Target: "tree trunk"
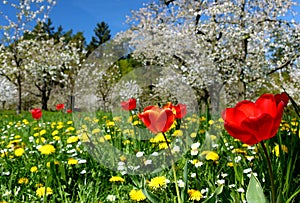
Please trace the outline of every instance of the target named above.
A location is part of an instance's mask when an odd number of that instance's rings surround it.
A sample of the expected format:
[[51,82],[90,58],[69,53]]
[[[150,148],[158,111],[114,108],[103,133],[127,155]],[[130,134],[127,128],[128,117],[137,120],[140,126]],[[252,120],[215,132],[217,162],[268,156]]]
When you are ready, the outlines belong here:
[[16,113],[19,114],[21,113],[22,107],[22,88],[21,79],[19,75],[17,79],[18,89],[18,103]]

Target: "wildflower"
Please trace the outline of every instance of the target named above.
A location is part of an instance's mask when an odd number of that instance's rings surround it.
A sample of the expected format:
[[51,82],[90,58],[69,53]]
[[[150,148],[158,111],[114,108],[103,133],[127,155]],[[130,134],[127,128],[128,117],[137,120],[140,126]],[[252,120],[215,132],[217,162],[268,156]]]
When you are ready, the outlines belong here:
[[56,106],[56,110],[58,110],[59,111],[64,109],[65,106],[62,102],[61,104],[57,104]]
[[136,108],[136,99],[132,98],[131,98],[126,101],[121,102],[121,107],[125,110],[130,111],[128,110],[132,110]]
[[144,152],[137,152],[136,154],[136,158],[137,156],[138,158],[143,156],[144,154]]
[[129,195],[131,199],[131,200],[136,201],[142,201],[146,199],[146,197],[143,193],[142,190],[138,190],[132,189],[129,194]]
[[44,197],[46,195],[47,196],[53,194],[53,192],[51,188],[49,187],[45,188],[47,187],[41,187],[36,190],[36,195],[40,197]]
[[77,142],[79,139],[79,137],[77,136],[72,136],[67,139],[67,144],[69,144]]
[[52,136],[54,136],[58,134],[60,132],[58,130],[54,130],[52,133]]
[[42,129],[39,133],[39,135],[43,135],[46,134],[46,130],[44,129]]
[[185,183],[180,179],[177,181],[178,187],[182,188],[185,187]]
[[217,161],[219,158],[219,156],[216,152],[212,151],[205,151],[201,154],[206,154],[206,158],[205,156],[206,160],[208,160]]
[[156,106],[149,106],[145,108],[143,113],[139,113],[138,116],[145,125],[152,133],[156,134],[160,132],[165,132],[169,130],[175,119],[175,115],[171,109],[165,108],[160,108]]
[[108,195],[106,199],[107,200],[112,202],[116,200],[116,196],[114,195]]
[[117,176],[116,176],[112,176],[109,180],[111,182],[123,182],[126,180],[121,177]]
[[55,151],[55,150],[54,146],[50,144],[45,144],[47,145],[44,145],[40,147],[39,148],[38,150],[42,153],[40,154],[43,154],[48,155],[54,153]]
[[192,138],[195,138],[197,135],[198,134],[194,132],[190,134],[191,139]]
[[196,201],[200,201],[200,200],[203,196],[200,191],[193,189],[189,189],[188,192],[189,196],[189,200]]
[[[273,154],[274,152],[276,156],[279,157],[280,154],[279,149],[280,151],[280,146],[276,144],[273,150],[272,149]],[[286,153],[288,153],[288,149],[287,148],[285,145],[281,145],[281,150]]]
[[20,184],[28,184],[29,181],[28,178],[25,178],[23,177],[19,179],[18,182]]
[[31,110],[32,117],[37,120],[39,120],[42,116],[42,110],[38,108],[35,108]]
[[70,165],[74,165],[78,164],[78,160],[73,158],[69,158],[68,161],[69,166]]
[[15,156],[19,156],[18,157],[23,155],[25,151],[23,148],[18,148],[14,150],[14,151]]
[[173,136],[178,137],[184,136],[183,135],[183,134],[182,130],[175,130],[173,134]]
[[32,166],[30,169],[31,172],[33,173],[38,171],[38,170],[37,166]]
[[165,176],[160,176],[158,177],[152,178],[149,183],[149,187],[156,190],[156,189],[161,188],[165,188],[167,183],[167,180]]
[[244,143],[250,145],[256,144],[261,141],[269,139],[275,136],[280,124],[283,113],[284,108],[287,104],[288,100],[283,94],[279,95],[267,94],[263,94],[254,102],[246,100],[240,102],[236,104],[235,108],[228,108],[223,111],[222,116],[224,120],[224,126],[227,131],[231,136],[240,140]]

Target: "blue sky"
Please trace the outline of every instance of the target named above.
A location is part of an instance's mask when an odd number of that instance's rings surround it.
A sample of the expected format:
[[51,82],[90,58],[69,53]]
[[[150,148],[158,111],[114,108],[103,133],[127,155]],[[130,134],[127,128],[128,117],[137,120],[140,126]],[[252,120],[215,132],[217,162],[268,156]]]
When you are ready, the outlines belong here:
[[51,11],[50,13],[50,17],[55,27],[62,25],[65,31],[73,28],[73,33],[80,31],[84,32],[87,42],[90,42],[91,37],[94,33],[93,31],[97,23],[103,21],[107,23],[111,31],[113,37],[117,32],[128,29],[128,27],[125,22],[126,20],[126,15],[130,15],[130,9],[136,10],[141,7],[143,3],[148,2],[147,0],[57,0],[57,3]]
[[[65,31],[72,29],[74,34],[75,33],[82,30],[88,44],[90,42],[91,38],[94,34],[94,29],[97,23],[103,21],[107,23],[111,31],[112,37],[117,33],[128,28],[128,25],[125,23],[126,19],[126,15],[130,15],[130,10],[136,10],[140,8],[143,4],[152,1],[150,0],[56,0],[57,4],[53,7],[50,13],[50,17],[53,23],[56,28],[61,25]],[[0,11],[13,15],[13,12],[10,12],[8,8],[0,5]],[[300,10],[299,6],[295,8],[300,14]],[[2,18],[0,20],[0,25],[4,22]],[[296,0],[299,4],[300,0]],[[299,17],[295,20],[299,21]],[[12,1],[14,0],[7,0]]]

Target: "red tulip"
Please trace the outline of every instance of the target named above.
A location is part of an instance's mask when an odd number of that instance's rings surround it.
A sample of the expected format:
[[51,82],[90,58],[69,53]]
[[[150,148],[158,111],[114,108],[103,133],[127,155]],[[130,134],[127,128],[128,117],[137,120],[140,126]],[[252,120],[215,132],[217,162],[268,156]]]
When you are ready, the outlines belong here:
[[136,99],[132,98],[130,99],[129,99],[126,101],[121,102],[121,107],[125,110],[132,110],[136,108]]
[[284,93],[278,94],[275,95],[275,99],[277,104],[281,101],[283,101],[285,105],[283,106],[287,106],[289,99],[289,95],[288,97],[287,93],[283,92]]
[[184,104],[178,104],[175,106],[174,107],[176,111],[176,118],[180,119],[184,117],[185,116],[187,112],[186,105]]
[[57,104],[56,106],[56,110],[59,110],[57,111],[62,110],[63,110],[65,106],[62,102],[61,104]]
[[185,104],[178,104],[175,106],[170,102],[169,102],[162,108],[168,108],[172,109],[173,113],[174,111],[175,117],[175,118],[179,119],[183,118],[186,114],[187,113],[186,106]]
[[154,106],[150,106],[145,108],[143,113],[139,113],[138,116],[148,129],[155,134],[160,132],[164,132],[168,131],[170,127],[171,127],[175,119],[175,115],[171,109],[169,108],[161,108]]
[[247,100],[242,101],[236,104],[235,108],[229,108],[225,109],[222,113],[222,117],[224,121],[224,126],[227,131],[231,136],[240,140],[244,143],[250,145],[256,144],[261,141],[269,139],[275,136],[280,125],[281,120],[283,113],[284,107],[287,103],[287,99],[279,97],[276,100],[276,96],[272,94],[263,94],[257,99],[255,103]]
[[32,117],[37,120],[39,120],[42,116],[42,112],[40,108],[35,108],[31,110]]
[[73,110],[69,109],[65,112],[70,113],[72,113],[72,111]]

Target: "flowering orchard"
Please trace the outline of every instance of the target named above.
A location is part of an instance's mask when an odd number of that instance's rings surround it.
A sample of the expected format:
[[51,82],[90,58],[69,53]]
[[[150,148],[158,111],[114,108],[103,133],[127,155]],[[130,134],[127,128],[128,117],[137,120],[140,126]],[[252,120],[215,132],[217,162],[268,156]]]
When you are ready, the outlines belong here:
[[[234,107],[225,109],[218,119],[211,120],[202,115],[190,114],[188,106],[180,103],[175,105],[170,102],[166,104],[140,107],[138,102],[134,97],[118,104],[123,115],[116,116],[99,111],[94,117],[88,116],[83,112],[67,112],[62,103],[56,106],[57,112],[48,112],[35,109],[21,115],[1,114],[0,162],[1,166],[0,187],[0,202],[164,202],[299,202],[299,152],[298,147],[300,139],[299,119],[284,113],[291,98],[285,93],[280,94],[263,94],[254,102],[245,100],[238,103]],[[217,129],[213,135],[211,129]]]

